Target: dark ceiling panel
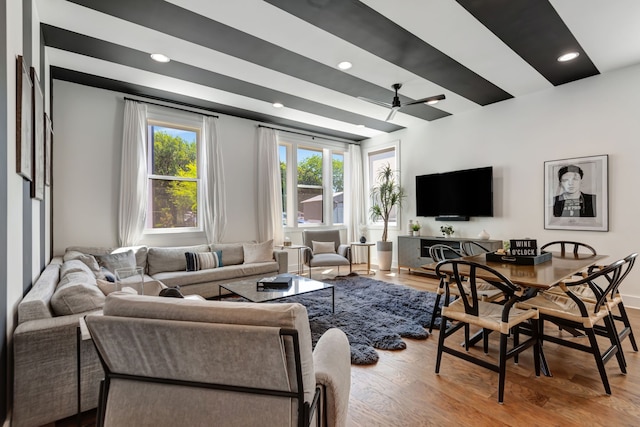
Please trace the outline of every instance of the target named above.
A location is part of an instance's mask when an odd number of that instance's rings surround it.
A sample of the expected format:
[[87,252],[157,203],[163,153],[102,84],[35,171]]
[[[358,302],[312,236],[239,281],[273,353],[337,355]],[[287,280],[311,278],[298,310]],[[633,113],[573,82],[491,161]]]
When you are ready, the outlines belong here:
[[58,67],[51,67],[51,77],[55,79],[123,93],[161,101],[166,101],[183,106],[202,109],[206,111],[215,112],[271,124],[285,126],[289,128],[326,135],[332,137],[355,141],[360,141],[366,138],[362,136],[325,128],[278,117],[254,112],[230,106],[157,89],[93,75]]
[[[112,0],[108,1],[98,0],[69,0],[73,3],[147,27],[170,35],[271,69],[354,97],[362,96],[367,98],[390,102],[394,95],[393,91],[378,86],[356,77],[320,63],[208,18],[164,1],[154,0]],[[433,120],[451,115],[446,112],[424,104],[406,111],[406,114],[426,120]],[[412,102],[411,98],[401,96],[401,101],[405,103]]]
[[511,98],[510,94],[475,73],[369,7],[358,1],[350,0],[333,1],[329,0],[302,1],[297,0],[265,0],[269,3],[382,58],[481,105],[485,105]]
[[[490,1],[476,0],[456,0],[463,7],[541,74],[551,83],[556,86],[583,78],[599,74],[598,70],[551,4],[544,0],[494,0]],[[579,57],[570,62],[562,63],[557,61],[558,56],[571,51],[576,51],[580,53]]]
[[42,29],[46,45],[52,47],[132,67],[214,88],[271,103],[278,101],[282,103],[287,107],[352,124],[361,124],[367,127],[385,132],[393,132],[404,128],[395,124],[375,119],[281,92],[175,61],[163,64],[151,60],[148,53],[139,51],[48,25],[42,24]]

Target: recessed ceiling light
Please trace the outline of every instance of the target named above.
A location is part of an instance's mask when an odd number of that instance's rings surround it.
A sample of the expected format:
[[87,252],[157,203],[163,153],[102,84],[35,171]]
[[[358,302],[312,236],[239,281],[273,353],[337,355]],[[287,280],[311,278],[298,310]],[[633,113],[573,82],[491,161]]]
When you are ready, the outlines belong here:
[[347,61],[342,61],[344,62],[341,62],[337,65],[339,69],[343,70],[347,70],[351,68],[352,68],[352,63]]
[[279,102],[276,102],[272,104],[274,108],[282,108],[284,105],[283,104]]
[[170,58],[163,54],[159,53],[154,53],[150,55],[152,59],[158,62],[165,63],[169,62],[170,60]]
[[365,128],[365,125],[363,124],[359,124],[355,126],[358,128]]
[[565,54],[564,54],[557,58],[557,61],[560,62],[565,62],[570,61],[578,57],[580,53],[576,52],[570,52]]

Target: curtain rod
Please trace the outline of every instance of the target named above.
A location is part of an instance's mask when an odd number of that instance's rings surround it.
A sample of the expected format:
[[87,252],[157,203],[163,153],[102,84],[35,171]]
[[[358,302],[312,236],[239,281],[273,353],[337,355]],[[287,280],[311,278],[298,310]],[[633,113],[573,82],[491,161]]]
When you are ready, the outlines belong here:
[[[156,103],[145,100],[137,99],[128,97],[124,97],[124,100],[128,100],[145,103],[151,105],[169,108],[195,114],[199,114],[205,116],[219,118],[219,116],[211,114],[204,114],[200,112],[195,111],[177,107],[173,106]],[[208,111],[213,111],[208,109],[188,104],[178,103],[180,102],[166,100],[159,98],[151,98],[153,99],[185,106],[191,108],[203,110]]]
[[322,135],[318,134],[313,134],[290,130],[283,128],[270,126],[259,124],[258,127],[261,127],[294,134],[311,137],[312,138],[320,138],[333,141],[344,143],[359,145],[359,142],[352,141],[345,139],[340,139]]

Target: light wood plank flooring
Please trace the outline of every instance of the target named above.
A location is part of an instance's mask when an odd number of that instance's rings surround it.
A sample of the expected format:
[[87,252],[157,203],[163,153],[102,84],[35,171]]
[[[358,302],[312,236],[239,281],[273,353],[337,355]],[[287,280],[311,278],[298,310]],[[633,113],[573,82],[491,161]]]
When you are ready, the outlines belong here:
[[[592,355],[545,342],[545,353],[553,376],[535,378],[531,351],[527,350],[521,355],[519,365],[508,362],[504,405],[497,404],[498,374],[445,354],[443,358],[440,375],[435,375],[434,370],[438,331],[425,340],[405,339],[408,348],[397,351],[378,350],[381,360],[374,366],[353,366],[348,427],[397,426],[636,426],[640,421],[640,355],[632,351],[629,341],[625,340],[623,347],[628,365],[628,375],[621,375],[614,357],[606,366],[613,393],[610,397],[605,394]],[[438,283],[433,279],[395,269],[391,272],[377,272],[372,278],[432,291]],[[640,335],[640,310],[629,310],[634,331]],[[489,359],[496,360],[498,340],[493,336],[490,340]],[[89,427],[95,424],[94,414],[84,414],[83,425]],[[56,427],[74,426],[75,419],[56,422]]]
[[[408,348],[398,351],[378,351],[381,359],[374,366],[352,366],[352,384],[349,414],[349,426],[443,426],[448,425],[483,426],[636,426],[640,421],[640,354],[634,353],[628,339],[622,343],[628,366],[628,375],[622,375],[614,358],[605,366],[612,389],[611,397],[605,393],[592,355],[546,342],[544,351],[553,376],[535,378],[532,351],[528,350],[521,354],[518,366],[509,361],[506,382],[505,402],[501,405],[497,403],[497,373],[482,368],[449,355],[444,354],[439,376],[434,373],[438,331],[426,340],[405,339]],[[436,281],[402,270],[400,274],[394,269],[391,273],[378,272],[374,278],[428,290],[432,290]],[[628,310],[634,331],[640,331],[640,310]],[[497,361],[498,337],[491,337],[488,359]],[[550,325],[548,331],[567,335]],[[482,354],[481,345],[479,350],[471,350]]]

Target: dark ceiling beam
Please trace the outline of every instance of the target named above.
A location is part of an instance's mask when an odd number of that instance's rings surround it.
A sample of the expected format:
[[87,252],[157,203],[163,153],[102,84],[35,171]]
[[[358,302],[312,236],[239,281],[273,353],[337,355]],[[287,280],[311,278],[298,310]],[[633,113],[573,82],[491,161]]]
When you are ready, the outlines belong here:
[[176,61],[162,64],[152,60],[148,53],[129,48],[45,24],[41,24],[46,45],[55,48],[155,73],[236,94],[270,103],[280,102],[289,108],[356,125],[363,125],[369,128],[390,133],[404,128],[398,125],[340,109],[282,92],[274,90],[217,73]]
[[[336,1],[264,0],[269,3],[313,25],[339,37],[379,57],[481,105],[486,105],[512,98],[512,95],[472,71],[397,24],[359,1]],[[426,26],[430,17],[425,17]]]
[[[376,85],[263,40],[211,19],[165,1],[153,0],[68,0],[71,2],[202,46],[300,79],[354,97],[362,96],[367,98],[390,102],[394,95],[393,91]],[[426,120],[435,120],[451,114],[433,107],[422,104],[403,113]],[[414,100],[401,95],[402,103],[408,103]]]
[[168,102],[187,107],[200,108],[206,111],[234,116],[265,123],[279,125],[290,128],[358,142],[367,138],[362,136],[299,122],[279,117],[242,109],[227,105],[174,93],[118,80],[106,78],[59,67],[51,66],[51,79],[65,81],[126,94],[161,101]]
[[[599,74],[598,70],[557,12],[549,2],[544,0],[494,0],[488,1],[466,0],[456,0],[463,7],[550,82],[556,86]],[[580,54],[577,59],[564,63],[558,62],[557,58],[563,54],[574,51]]]

